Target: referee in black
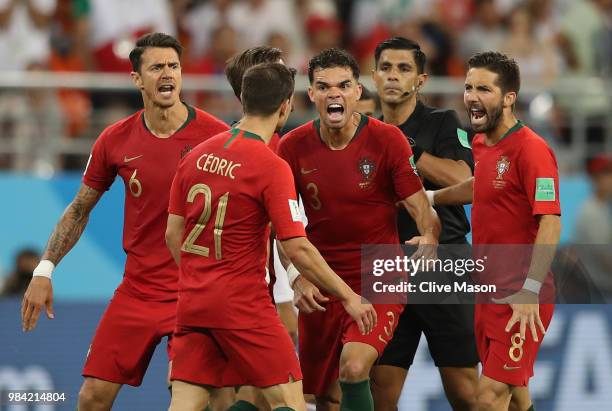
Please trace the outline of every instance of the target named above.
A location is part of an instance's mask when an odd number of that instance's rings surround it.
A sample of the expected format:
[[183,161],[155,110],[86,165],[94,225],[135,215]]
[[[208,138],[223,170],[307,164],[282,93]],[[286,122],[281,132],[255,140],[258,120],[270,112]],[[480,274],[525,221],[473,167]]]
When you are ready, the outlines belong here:
[[[452,110],[443,110],[427,106],[420,101],[419,94],[428,77],[424,70],[426,57],[416,42],[400,37],[395,37],[379,43],[375,51],[375,66],[373,78],[381,103],[384,122],[398,126],[411,144],[418,173],[424,178],[424,185],[427,190],[434,190],[461,182],[472,176],[473,160],[466,133],[461,129],[456,113]],[[475,343],[473,323],[474,305],[428,304],[408,304],[402,313],[395,334],[372,372],[372,388],[376,411],[397,410],[397,405],[408,371],[412,364],[422,332],[426,336],[431,356],[439,369],[446,396],[454,411],[469,410],[474,403],[478,378],[477,365],[479,361]],[[462,206],[435,207],[442,224],[440,244],[462,244],[467,247],[466,234],[471,230]],[[402,243],[419,234],[415,223],[403,209],[398,214],[399,236]]]

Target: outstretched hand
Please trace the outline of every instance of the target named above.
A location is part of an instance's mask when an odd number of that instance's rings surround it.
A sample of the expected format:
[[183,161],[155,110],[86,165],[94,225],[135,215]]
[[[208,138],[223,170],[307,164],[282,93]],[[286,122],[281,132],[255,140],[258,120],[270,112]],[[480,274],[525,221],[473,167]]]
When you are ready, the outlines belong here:
[[21,310],[22,328],[24,332],[31,331],[36,327],[41,311],[44,305],[47,315],[49,319],[54,319],[53,306],[53,291],[50,279],[42,276],[34,276],[31,281],[23,297]]

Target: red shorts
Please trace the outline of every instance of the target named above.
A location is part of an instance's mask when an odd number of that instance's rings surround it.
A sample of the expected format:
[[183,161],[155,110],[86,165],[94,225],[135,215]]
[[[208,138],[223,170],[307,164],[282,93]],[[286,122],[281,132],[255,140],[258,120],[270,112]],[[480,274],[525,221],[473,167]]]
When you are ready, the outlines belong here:
[[136,386],[140,385],[156,347],[164,336],[168,336],[168,344],[167,348],[169,357],[171,348],[172,334],[175,325],[177,301],[165,302],[157,302],[145,301],[117,290],[99,323],[88,353],[82,375],[86,377],[92,377],[116,383]]
[[174,356],[171,374],[171,379],[215,387],[249,385],[259,387],[267,387],[303,379],[295,348],[286,330],[278,319],[277,323],[270,326],[254,329],[212,329],[183,327],[177,326],[174,335],[173,351]]
[[[528,326],[525,341],[521,340],[519,332],[519,323],[515,324],[510,332],[505,332],[505,328],[512,315],[512,310],[509,304],[476,304],[475,309],[475,332],[478,351],[483,368],[482,374],[499,382],[515,386],[527,386],[529,378],[533,376],[533,368],[540,345],[544,337],[538,332],[539,342],[534,342]],[[540,317],[545,328],[548,329],[554,310],[554,304],[540,304]]]
[[367,344],[375,348],[380,356],[391,339],[404,306],[400,304],[374,304],[377,314],[377,325],[369,335],[361,335],[357,324],[344,309],[340,302],[335,300],[325,304],[326,312],[319,311],[309,314],[300,314],[298,324],[300,361],[304,375],[303,385],[304,393],[320,396],[326,393],[327,389],[339,378],[339,362],[342,349],[347,342],[359,342]]

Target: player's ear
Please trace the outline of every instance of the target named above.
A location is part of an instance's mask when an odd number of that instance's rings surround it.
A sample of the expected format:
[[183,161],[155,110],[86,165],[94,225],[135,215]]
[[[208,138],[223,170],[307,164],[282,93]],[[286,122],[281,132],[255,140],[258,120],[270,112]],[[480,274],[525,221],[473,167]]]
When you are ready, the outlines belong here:
[[133,71],[130,74],[132,80],[138,89],[142,90],[143,88],[144,90],[144,86],[140,73]]
[[295,109],[294,100],[295,102],[294,96],[295,98],[295,94],[292,94],[290,98],[289,99],[289,109],[291,114]]
[[283,118],[287,116],[291,113],[293,104],[292,99],[293,98],[289,98],[281,103],[280,107],[279,118]]
[[309,85],[308,90],[308,94],[310,101],[314,103],[314,91],[311,85],[310,87]]
[[511,107],[515,104],[517,96],[516,92],[509,92],[504,95],[504,107]]
[[363,91],[363,86],[358,81],[357,86],[357,101],[359,100]]

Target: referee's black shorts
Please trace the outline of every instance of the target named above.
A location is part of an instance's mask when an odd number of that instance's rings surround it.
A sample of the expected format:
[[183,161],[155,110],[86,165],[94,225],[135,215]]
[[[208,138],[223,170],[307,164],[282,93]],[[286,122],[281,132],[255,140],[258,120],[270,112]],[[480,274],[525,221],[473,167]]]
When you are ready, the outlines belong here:
[[472,367],[479,363],[474,334],[474,306],[466,304],[414,304],[407,305],[401,315],[393,337],[387,346],[383,354],[378,360],[377,365],[388,365],[408,369],[412,364],[422,333],[426,337],[430,353],[437,367]]
[[[473,367],[479,362],[474,333],[474,311],[473,298],[462,297],[449,300],[442,294],[437,301],[429,295],[411,295],[412,301],[423,301],[429,304],[408,304],[402,313],[392,339],[379,359],[376,365],[388,365],[408,369],[412,364],[422,333],[426,337],[430,353],[437,367]],[[439,247],[438,252],[439,258],[456,260],[471,257],[471,247],[467,242],[463,244],[449,244]],[[446,283],[451,284],[456,281],[466,281],[470,283],[469,274],[461,277],[446,273],[429,273],[413,277],[412,281],[423,280],[427,281],[434,279],[439,283]],[[445,300],[453,302],[463,302],[463,304],[434,304]]]

